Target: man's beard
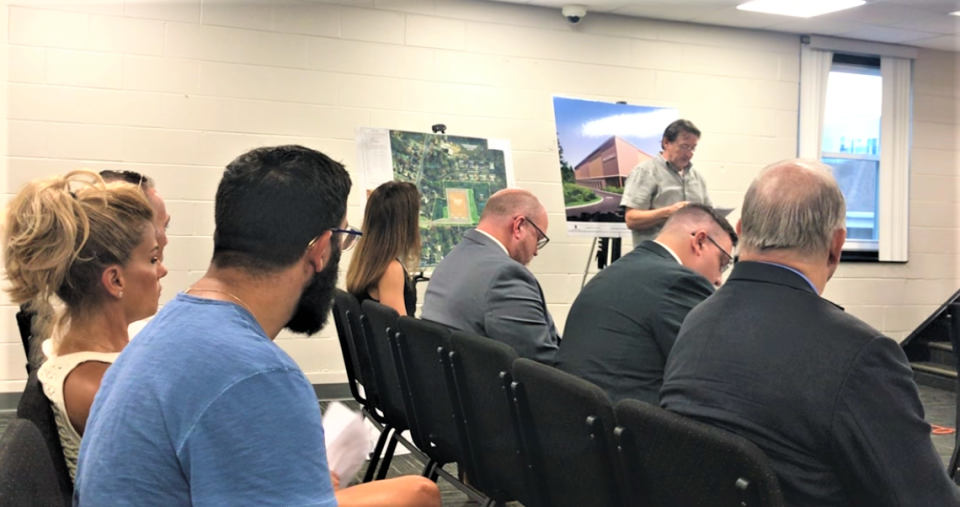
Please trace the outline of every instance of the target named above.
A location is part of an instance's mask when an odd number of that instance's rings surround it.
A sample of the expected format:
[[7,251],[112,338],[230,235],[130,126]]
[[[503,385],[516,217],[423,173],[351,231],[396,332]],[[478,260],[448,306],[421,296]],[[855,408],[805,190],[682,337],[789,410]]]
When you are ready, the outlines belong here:
[[321,271],[315,274],[313,280],[303,291],[294,314],[290,321],[284,327],[295,333],[312,335],[320,331],[326,324],[333,301],[333,294],[338,278],[338,265],[341,252],[338,244],[336,250],[331,252],[330,259]]

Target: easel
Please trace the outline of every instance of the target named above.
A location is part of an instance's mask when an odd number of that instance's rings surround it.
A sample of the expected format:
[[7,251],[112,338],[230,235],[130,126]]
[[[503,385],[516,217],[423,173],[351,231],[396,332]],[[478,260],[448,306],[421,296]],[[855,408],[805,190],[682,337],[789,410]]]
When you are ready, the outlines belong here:
[[[584,272],[581,285],[581,289],[585,286],[591,263],[596,258],[598,270],[602,270],[609,264],[618,260],[621,256],[622,241],[620,237],[610,238],[603,238],[595,237],[593,241],[591,249]],[[596,256],[593,255],[596,250]]]

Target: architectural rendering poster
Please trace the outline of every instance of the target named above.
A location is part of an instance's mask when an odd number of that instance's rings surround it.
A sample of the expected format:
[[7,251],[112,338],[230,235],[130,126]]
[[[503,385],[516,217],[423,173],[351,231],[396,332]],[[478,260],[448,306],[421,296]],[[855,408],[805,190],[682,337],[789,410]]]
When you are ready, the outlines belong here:
[[572,236],[611,237],[630,237],[624,221],[624,211],[620,206],[625,180],[636,166],[656,156],[659,152],[663,130],[673,121],[680,117],[677,109],[610,103],[558,97],[553,97],[559,148],[559,159],[566,214],[568,234]]
[[420,226],[422,244],[421,267],[434,267],[459,242],[466,231],[476,226],[488,198],[497,191],[514,185],[513,170],[509,141],[371,128],[361,128],[357,134],[358,156],[365,191],[364,198],[379,185],[390,180],[409,181],[417,185],[421,195]]

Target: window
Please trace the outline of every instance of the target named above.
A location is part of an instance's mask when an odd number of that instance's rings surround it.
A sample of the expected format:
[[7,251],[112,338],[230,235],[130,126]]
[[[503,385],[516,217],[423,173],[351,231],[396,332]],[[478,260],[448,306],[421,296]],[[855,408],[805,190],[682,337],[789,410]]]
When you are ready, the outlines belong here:
[[880,153],[880,129],[882,102],[882,81],[879,58],[850,57],[835,53],[828,77],[823,122],[821,148],[821,161],[834,168],[834,174],[846,199],[847,209],[847,250],[879,251],[879,224],[878,217]]
[[912,61],[917,56],[914,49],[901,46],[817,36],[804,36],[801,48],[799,151],[801,157],[818,159],[831,166],[847,202],[847,239],[842,260],[868,260],[888,262],[906,262],[908,253],[909,169]]

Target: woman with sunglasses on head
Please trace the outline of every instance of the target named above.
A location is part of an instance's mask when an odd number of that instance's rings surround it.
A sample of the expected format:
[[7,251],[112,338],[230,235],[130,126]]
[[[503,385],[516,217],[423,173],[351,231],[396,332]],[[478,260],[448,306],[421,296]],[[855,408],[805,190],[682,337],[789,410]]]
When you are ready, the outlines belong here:
[[71,478],[75,477],[80,441],[94,397],[106,370],[129,341],[128,324],[156,314],[160,292],[159,279],[168,273],[160,262],[158,241],[151,204],[137,186],[121,182],[108,184],[97,174],[87,171],[75,171],[68,174],[28,183],[7,206],[3,232],[4,263],[9,284],[6,290],[14,304],[24,304],[39,312],[34,322],[35,336],[53,336],[52,353],[39,368],[38,376],[54,411],[60,437]]
[[376,188],[368,197],[362,228],[363,234],[352,257],[347,274],[347,290],[361,301],[371,299],[394,309],[401,315],[413,316],[416,308],[417,296],[415,286],[409,274],[418,264],[421,252],[419,228],[420,196],[416,186],[410,182],[390,181]]

